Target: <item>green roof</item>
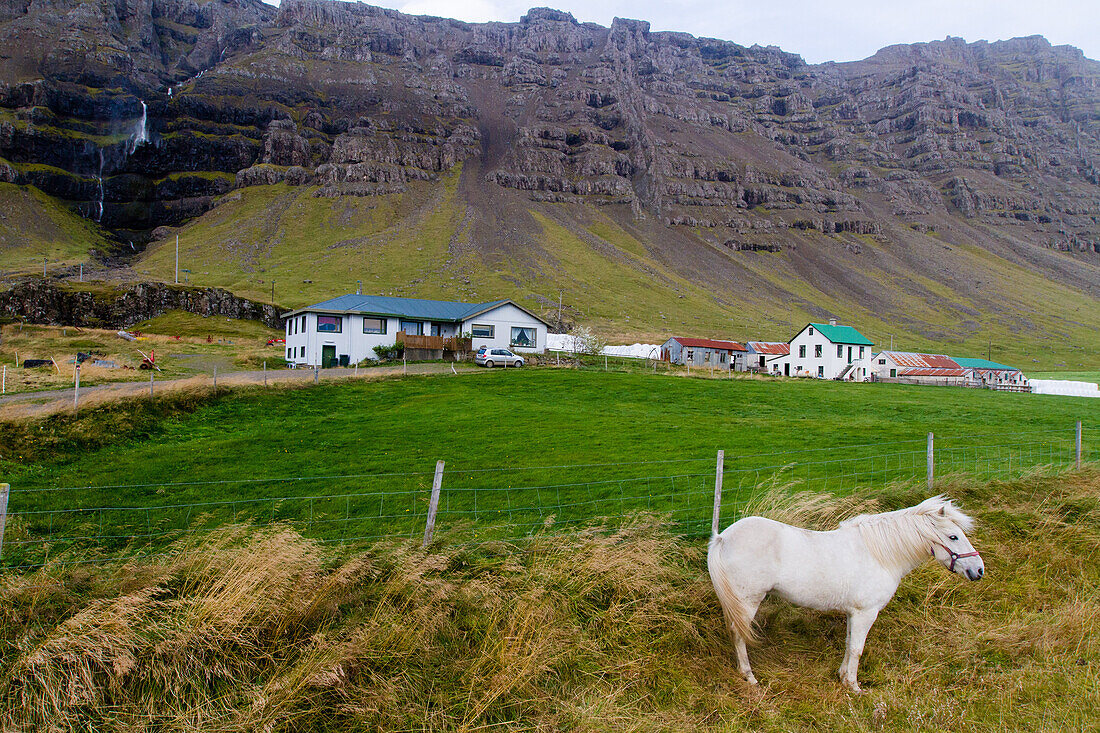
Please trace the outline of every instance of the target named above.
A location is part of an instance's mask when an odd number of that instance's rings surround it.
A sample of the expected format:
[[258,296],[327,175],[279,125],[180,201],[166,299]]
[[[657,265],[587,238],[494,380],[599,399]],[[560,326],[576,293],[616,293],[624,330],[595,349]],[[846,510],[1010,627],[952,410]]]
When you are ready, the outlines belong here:
[[969,369],[979,369],[1000,370],[1019,371],[1017,368],[1010,366],[979,358],[961,358],[953,357],[954,361],[964,368]]
[[808,325],[817,329],[828,339],[832,342],[838,344],[852,344],[873,346],[873,342],[868,339],[853,327],[847,326],[813,323]]

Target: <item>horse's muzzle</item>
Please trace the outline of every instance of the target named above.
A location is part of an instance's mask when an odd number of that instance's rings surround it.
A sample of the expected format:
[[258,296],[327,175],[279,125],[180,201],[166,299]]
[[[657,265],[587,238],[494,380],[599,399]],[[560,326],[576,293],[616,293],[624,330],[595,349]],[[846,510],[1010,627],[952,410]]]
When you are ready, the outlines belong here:
[[984,567],[979,567],[974,569],[967,569],[966,572],[967,577],[972,581],[976,581],[981,580],[984,575]]

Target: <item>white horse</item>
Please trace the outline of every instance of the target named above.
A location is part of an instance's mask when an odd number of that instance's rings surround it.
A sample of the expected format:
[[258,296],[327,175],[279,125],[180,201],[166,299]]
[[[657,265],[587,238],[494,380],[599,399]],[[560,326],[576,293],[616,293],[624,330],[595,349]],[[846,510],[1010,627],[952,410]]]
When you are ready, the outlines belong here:
[[904,576],[932,557],[949,569],[976,582],[985,574],[983,561],[964,534],[974,523],[945,496],[935,496],[911,508],[871,515],[861,515],[841,522],[836,530],[815,532],[756,516],[743,518],[710,539],[707,567],[726,619],[733,633],[740,672],[751,685],[757,683],[749,664],[746,643],[755,639],[753,620],[766,593],[773,592],[795,604],[820,610],[843,611],[847,616],[847,640],[845,657],[837,671],[845,685],[860,693],[856,672],[867,634],[881,609],[891,600]]

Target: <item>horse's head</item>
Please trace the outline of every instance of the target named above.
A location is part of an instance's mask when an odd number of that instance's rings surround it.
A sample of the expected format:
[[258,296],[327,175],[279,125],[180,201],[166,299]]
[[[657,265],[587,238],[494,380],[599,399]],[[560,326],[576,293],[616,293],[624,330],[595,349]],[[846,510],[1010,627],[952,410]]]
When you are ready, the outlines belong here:
[[935,502],[928,515],[932,521],[936,536],[930,548],[934,558],[950,571],[957,573],[973,581],[980,580],[984,575],[984,563],[980,555],[966,536],[964,531],[969,531],[973,525],[973,520],[958,509],[950,500],[943,497],[935,497],[923,503]]

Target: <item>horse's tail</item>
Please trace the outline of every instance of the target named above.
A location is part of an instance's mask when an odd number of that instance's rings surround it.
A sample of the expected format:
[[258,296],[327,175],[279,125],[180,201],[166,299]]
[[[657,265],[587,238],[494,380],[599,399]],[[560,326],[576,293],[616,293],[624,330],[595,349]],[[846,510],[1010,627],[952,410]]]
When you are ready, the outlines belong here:
[[748,643],[756,643],[758,639],[751,616],[732,586],[729,570],[722,561],[722,537],[718,534],[712,534],[708,551],[708,570],[729,629],[734,636],[742,639]]

